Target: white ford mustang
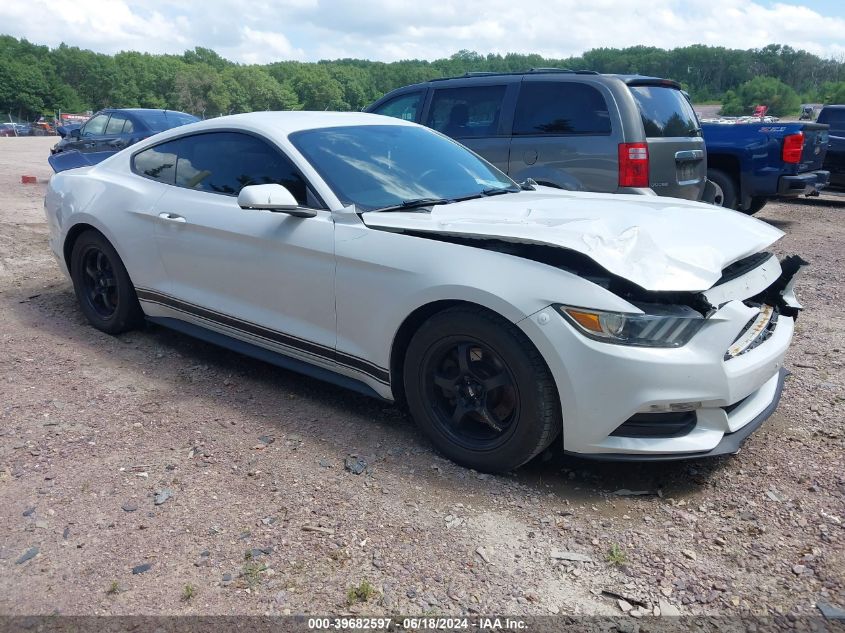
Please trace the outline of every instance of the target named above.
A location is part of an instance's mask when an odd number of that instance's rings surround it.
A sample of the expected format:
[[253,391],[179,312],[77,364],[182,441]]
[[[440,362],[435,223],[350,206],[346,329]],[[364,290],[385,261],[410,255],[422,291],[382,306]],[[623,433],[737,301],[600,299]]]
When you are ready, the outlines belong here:
[[764,250],[783,233],[743,214],[693,202],[656,197],[578,193],[516,183],[464,147],[424,127],[390,118],[358,113],[262,112],[214,119],[158,134],[98,164],[53,175],[45,201],[52,250],[71,278],[82,310],[94,328],[117,334],[148,320],[300,372],[389,400],[403,401],[436,446],[454,461],[481,470],[504,471],[524,464],[561,435],[565,451],[606,459],[676,459],[737,452],[740,443],[770,415],[778,403],[785,373],[782,366],[799,306],[792,291],[792,277],[804,262],[794,256],[781,261]]

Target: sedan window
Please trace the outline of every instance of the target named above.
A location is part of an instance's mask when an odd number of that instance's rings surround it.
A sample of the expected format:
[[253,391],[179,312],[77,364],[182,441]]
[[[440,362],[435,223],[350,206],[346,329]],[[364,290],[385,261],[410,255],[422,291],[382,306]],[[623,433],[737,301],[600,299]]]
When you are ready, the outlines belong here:
[[109,114],[100,114],[95,116],[87,122],[85,124],[82,129],[82,136],[91,136],[103,134],[109,118]]
[[403,125],[372,125],[314,129],[290,134],[290,140],[312,165],[344,204],[354,204],[362,211],[391,207],[423,199],[437,200],[441,203],[504,191],[518,191],[520,187],[494,167],[461,145],[441,135],[419,126]]
[[121,134],[123,130],[126,119],[122,115],[113,114],[110,119],[105,129],[105,135],[114,135]]

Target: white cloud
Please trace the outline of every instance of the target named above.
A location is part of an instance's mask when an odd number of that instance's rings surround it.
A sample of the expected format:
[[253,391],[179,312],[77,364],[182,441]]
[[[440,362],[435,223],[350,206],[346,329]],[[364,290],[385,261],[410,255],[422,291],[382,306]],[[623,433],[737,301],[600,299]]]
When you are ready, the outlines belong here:
[[449,4],[401,0],[258,0],[246,4],[232,0],[207,0],[202,3],[174,3],[169,0],[75,0],[70,3],[15,0],[5,8],[2,29],[12,35],[54,46],[61,42],[110,53],[126,49],[178,53],[195,46],[211,47],[225,57],[244,63],[261,63],[282,59],[308,59],[351,57],[385,60],[446,57],[460,49],[499,53],[538,53],[547,57],[567,57],[595,47],[621,47],[641,44],[669,48],[697,43],[738,48],[756,48],[772,43],[788,44],[827,57],[845,57],[845,11],[834,3],[824,12],[796,2],[771,2],[767,0],[651,0],[647,3],[612,0],[526,0],[463,0]]

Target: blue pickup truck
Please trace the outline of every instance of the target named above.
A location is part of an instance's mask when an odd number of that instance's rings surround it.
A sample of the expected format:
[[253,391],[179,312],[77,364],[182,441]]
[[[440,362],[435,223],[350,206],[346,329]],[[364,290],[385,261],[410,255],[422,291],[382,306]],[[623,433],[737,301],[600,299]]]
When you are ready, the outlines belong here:
[[755,123],[703,123],[702,130],[706,145],[708,166],[708,179],[716,186],[715,203],[751,214],[760,210],[770,198],[803,195],[815,195],[829,183],[830,172],[822,168],[828,146],[828,125],[808,122]]

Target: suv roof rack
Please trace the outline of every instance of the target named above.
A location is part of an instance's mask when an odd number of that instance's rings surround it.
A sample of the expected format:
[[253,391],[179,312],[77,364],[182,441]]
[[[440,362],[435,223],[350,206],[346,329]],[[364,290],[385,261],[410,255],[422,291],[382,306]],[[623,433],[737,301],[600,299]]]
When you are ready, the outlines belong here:
[[529,74],[536,73],[557,73],[568,74],[591,75],[596,75],[601,74],[596,71],[590,70],[574,70],[565,68],[545,67],[531,68],[524,71],[473,71],[467,72],[462,75],[434,78],[428,81],[444,81],[452,79],[491,76],[508,76]]

